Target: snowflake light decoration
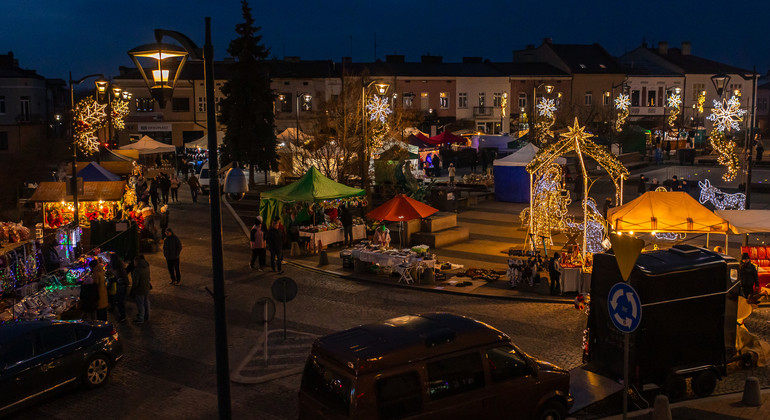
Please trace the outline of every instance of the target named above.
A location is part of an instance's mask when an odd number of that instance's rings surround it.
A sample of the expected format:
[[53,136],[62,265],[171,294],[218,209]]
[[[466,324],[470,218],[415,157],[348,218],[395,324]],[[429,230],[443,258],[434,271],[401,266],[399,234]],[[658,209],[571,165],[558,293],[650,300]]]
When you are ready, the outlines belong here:
[[74,122],[75,142],[82,152],[87,154],[91,154],[99,150],[99,141],[97,131],[99,128],[103,127],[106,122],[106,115],[105,111],[107,104],[100,104],[95,100],[94,96],[89,96],[78,103],[75,109],[74,116]]
[[112,125],[116,131],[125,130],[125,118],[130,112],[129,108],[128,101],[121,100],[120,98],[115,98],[111,103],[111,109]]
[[618,111],[618,114],[615,125],[616,131],[621,132],[626,120],[629,115],[630,96],[622,93],[615,99],[615,106]]
[[713,101],[714,107],[712,113],[706,118],[709,120],[714,122],[716,127],[720,131],[724,131],[731,129],[736,131],[740,131],[740,124],[739,123],[743,121],[742,117],[746,112],[746,110],[740,109],[740,102],[737,97],[733,96],[725,103],[715,100]]
[[547,99],[542,96],[540,102],[536,105],[538,112],[538,116],[544,116],[547,118],[552,118],[554,113],[557,110],[554,99]]
[[386,122],[387,116],[391,114],[392,111],[389,106],[387,97],[381,97],[377,95],[373,95],[372,100],[368,103],[366,107],[370,114],[369,118],[371,121],[378,120],[383,124]]
[[681,107],[681,96],[678,94],[671,94],[667,99],[667,107],[672,109],[670,114],[668,117],[668,125],[672,127],[674,126],[679,115]]

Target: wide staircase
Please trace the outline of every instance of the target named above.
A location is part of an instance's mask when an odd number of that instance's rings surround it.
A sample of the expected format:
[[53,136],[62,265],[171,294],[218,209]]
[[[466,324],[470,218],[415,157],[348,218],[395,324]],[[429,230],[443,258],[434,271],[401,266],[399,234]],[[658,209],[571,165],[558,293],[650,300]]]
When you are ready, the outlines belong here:
[[[410,232],[411,244],[416,245],[425,244],[435,249],[444,247],[469,240],[470,232],[468,227],[457,226],[457,214],[450,212],[439,212],[423,220],[419,227],[419,231]],[[417,228],[416,224],[408,226]]]

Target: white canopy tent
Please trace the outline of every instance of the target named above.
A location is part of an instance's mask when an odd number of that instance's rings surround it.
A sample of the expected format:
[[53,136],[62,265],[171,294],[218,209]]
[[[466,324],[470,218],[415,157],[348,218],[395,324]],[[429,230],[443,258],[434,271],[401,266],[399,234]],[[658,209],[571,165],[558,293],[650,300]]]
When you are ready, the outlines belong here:
[[765,233],[770,232],[770,210],[715,210],[714,213],[718,216],[728,221],[730,227],[730,231],[735,234],[760,233]]
[[[493,166],[526,166],[534,157],[539,150],[539,148],[530,143],[529,143],[517,151],[503,158],[494,160]],[[567,161],[564,157],[559,157],[554,160],[556,164],[565,165]]]
[[299,140],[304,142],[312,140],[312,137],[308,135],[300,130],[298,134],[296,127],[290,127],[285,130],[276,136],[277,142],[288,144],[297,140],[297,136],[299,133]]
[[[208,149],[208,137],[206,133],[201,138],[185,143],[185,148],[191,148]],[[217,147],[222,146],[224,137],[224,131],[217,131],[216,136],[217,134]]]
[[136,150],[140,155],[162,153],[171,153],[177,151],[175,146],[159,142],[145,135],[137,142],[120,147],[119,150]]

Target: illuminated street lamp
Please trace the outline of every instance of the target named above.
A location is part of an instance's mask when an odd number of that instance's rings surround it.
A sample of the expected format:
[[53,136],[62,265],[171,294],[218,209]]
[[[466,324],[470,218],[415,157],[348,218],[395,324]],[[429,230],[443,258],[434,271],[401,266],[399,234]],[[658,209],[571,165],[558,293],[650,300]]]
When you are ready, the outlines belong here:
[[[299,146],[300,144],[299,134],[300,130],[299,119],[300,109],[310,110],[310,106],[312,99],[312,95],[309,93],[303,93],[297,92],[295,100],[296,100],[296,137],[296,145]],[[282,101],[286,98],[282,95],[279,95]],[[303,104],[301,108],[301,102],[301,98]]]
[[[185,46],[181,48],[173,44],[166,44],[159,41],[153,44],[148,44],[137,47],[129,51],[129,55],[136,66],[149,89],[153,98],[158,102],[160,108],[164,108],[166,103],[172,96],[175,85],[187,59],[189,48],[198,49],[192,41],[183,35],[179,38],[171,36]],[[152,76],[152,82],[148,77],[148,73]],[[178,64],[173,60],[178,58]]]
[[717,95],[721,101],[725,88],[730,80],[730,76],[723,73],[718,74],[711,77],[712,82],[716,90]]

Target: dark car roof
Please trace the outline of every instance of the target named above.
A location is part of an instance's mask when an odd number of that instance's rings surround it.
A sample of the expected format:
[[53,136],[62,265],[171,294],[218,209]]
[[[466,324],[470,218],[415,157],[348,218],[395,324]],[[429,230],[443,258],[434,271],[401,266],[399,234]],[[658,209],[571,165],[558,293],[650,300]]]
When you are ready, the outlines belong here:
[[72,324],[83,325],[89,327],[93,326],[80,321],[43,320],[37,320],[33,321],[22,321],[7,323],[0,325],[0,343],[7,343],[24,334],[30,331],[53,325],[68,324]]
[[348,330],[331,334],[317,339],[313,345],[313,354],[325,355],[334,360],[342,366],[355,372],[374,371],[423,359],[488,344],[511,341],[506,334],[484,323],[467,317],[446,313],[427,313],[399,317],[376,323],[359,326]]

